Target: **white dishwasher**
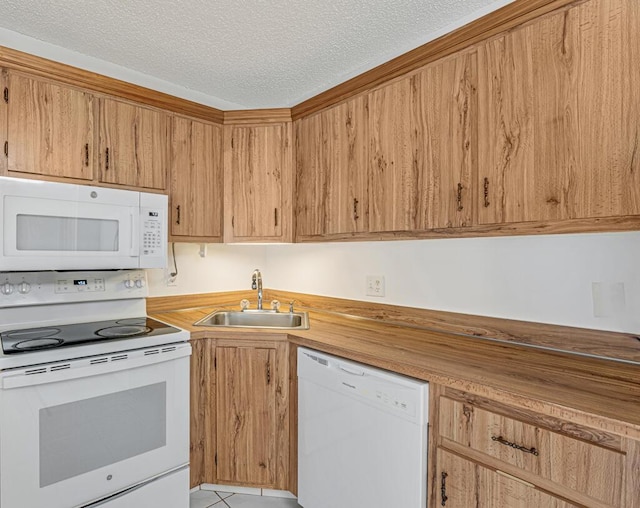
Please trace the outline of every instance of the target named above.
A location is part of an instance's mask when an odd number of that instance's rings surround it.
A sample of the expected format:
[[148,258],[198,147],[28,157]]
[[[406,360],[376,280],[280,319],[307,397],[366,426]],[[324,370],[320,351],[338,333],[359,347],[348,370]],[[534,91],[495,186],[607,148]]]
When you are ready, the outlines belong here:
[[428,383],[366,366],[309,349],[299,348],[297,361],[298,385],[298,502],[305,508],[426,508],[427,499]]

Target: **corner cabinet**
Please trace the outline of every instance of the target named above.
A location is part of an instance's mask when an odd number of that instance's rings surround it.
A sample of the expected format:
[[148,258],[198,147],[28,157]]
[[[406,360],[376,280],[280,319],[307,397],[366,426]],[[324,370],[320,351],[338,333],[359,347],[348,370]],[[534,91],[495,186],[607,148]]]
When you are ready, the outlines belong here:
[[6,126],[7,132],[3,139],[4,151],[2,155],[8,176],[18,176],[37,175],[85,180],[92,180],[94,175],[95,133],[94,123],[95,115],[94,106],[97,102],[93,95],[71,87],[44,80],[38,79],[12,71],[5,73],[2,99],[5,110],[5,119],[0,113],[0,118]]
[[289,386],[288,345],[286,340],[271,340],[267,335],[253,338],[239,339],[228,338],[194,340],[194,354],[200,354],[203,359],[192,361],[191,403],[192,407],[191,440],[191,485],[195,486],[204,483],[247,486],[288,491],[289,473]]
[[636,508],[640,507],[638,469],[640,456],[637,442],[602,430],[587,427],[448,388],[432,387],[436,411],[432,418],[435,434],[431,453],[435,460],[431,479],[432,507],[466,508],[470,506],[487,507],[532,508],[549,507]]
[[222,126],[179,116],[174,116],[173,123],[170,196],[171,204],[171,238],[176,241],[222,242],[223,159],[222,144]]
[[293,167],[291,138],[292,134],[292,125],[290,121],[260,124],[232,124],[224,126],[224,178],[225,182],[224,215],[224,242],[291,242],[293,237]]
[[166,190],[169,155],[169,131],[172,117],[168,112],[149,108],[110,98],[102,98],[100,104],[100,182],[147,189]]

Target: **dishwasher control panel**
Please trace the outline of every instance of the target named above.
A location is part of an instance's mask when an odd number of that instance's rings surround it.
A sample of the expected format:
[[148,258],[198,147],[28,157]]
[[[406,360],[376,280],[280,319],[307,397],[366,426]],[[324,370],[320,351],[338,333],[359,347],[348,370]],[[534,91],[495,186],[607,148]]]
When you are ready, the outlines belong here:
[[417,380],[394,373],[371,367],[303,348],[298,349],[298,376],[312,381],[329,389],[357,399],[361,401],[409,419],[417,419],[427,414],[428,382]]

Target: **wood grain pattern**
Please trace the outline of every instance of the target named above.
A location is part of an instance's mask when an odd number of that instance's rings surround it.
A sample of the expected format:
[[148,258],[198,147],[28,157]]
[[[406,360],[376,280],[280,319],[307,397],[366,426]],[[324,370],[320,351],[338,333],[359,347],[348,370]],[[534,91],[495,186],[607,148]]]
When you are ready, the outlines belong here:
[[431,64],[416,74],[419,87],[412,110],[418,118],[417,124],[419,140],[416,149],[417,163],[420,168],[418,190],[419,194],[417,230],[467,226],[472,222],[472,171],[475,167],[476,105],[475,89],[476,53],[462,53],[451,58]]
[[[438,478],[446,473],[446,501],[442,504],[449,508],[467,508],[473,506],[485,508],[496,507],[523,508],[578,508],[578,506],[567,502],[537,489],[532,485],[500,471],[487,468],[445,450],[439,449],[437,457],[438,465]],[[442,497],[439,491],[437,502],[432,505],[434,508],[442,503]]]
[[296,195],[297,215],[297,237],[340,233],[363,232],[368,230],[368,99],[362,96],[296,122],[297,191]]
[[205,409],[207,405],[207,395],[209,388],[208,384],[210,379],[209,373],[205,366],[207,361],[208,351],[208,341],[202,340],[191,340],[192,354],[190,358],[190,489],[205,482],[205,443],[208,433]]
[[225,211],[224,216],[224,237],[226,242],[243,241],[275,241],[288,242],[292,241],[293,225],[293,177],[292,172],[293,156],[291,143],[292,129],[291,123],[263,125],[229,125],[224,128]]
[[[4,142],[8,140],[8,103],[4,101],[4,97],[3,94],[0,98],[0,147],[4,147]],[[4,69],[0,69],[0,93],[4,94],[4,90],[8,85],[8,72]],[[6,176],[7,168],[7,158],[4,153],[4,151],[0,151],[0,176]]]
[[[256,297],[256,291],[244,290],[236,291],[213,293],[203,293],[173,296],[149,297],[146,300],[146,307],[147,313],[153,313],[191,308],[212,307],[229,307],[236,306],[240,311],[240,301],[245,298],[255,301]],[[250,277],[248,279],[250,283]]]
[[275,108],[271,109],[246,110],[230,111],[224,112],[224,125],[255,124],[286,123],[292,121],[290,108]]
[[289,457],[288,480],[285,489],[297,496],[298,492],[298,398],[297,365],[297,346],[294,344],[288,344],[289,368]]
[[640,363],[640,340],[638,334],[631,334],[579,328],[456,313],[365,302],[268,289],[265,293],[266,297],[284,302],[296,300],[296,307],[338,313],[344,315],[362,317],[389,324],[396,324],[434,331],[515,343],[535,347],[561,350],[578,354],[599,356],[604,358],[624,360]]
[[223,112],[217,109],[136,85],[36,56],[5,47],[0,46],[0,67],[22,71],[38,77],[54,80],[67,85],[81,87],[94,92],[115,96],[150,106],[221,124],[223,120]]
[[[636,92],[640,79],[640,70],[635,63],[640,55],[640,6],[633,0],[598,1],[592,0],[540,20],[479,46],[479,126],[478,219],[481,224],[635,215],[640,214],[640,198],[636,191],[640,186],[639,130],[640,96]],[[486,177],[489,183],[488,207],[484,205],[483,182]]]
[[213,242],[222,242],[223,161],[222,138],[222,127],[217,125],[176,116],[173,121],[171,172],[171,233],[175,241],[182,241],[183,237],[198,238],[202,241]]
[[276,485],[276,428],[277,424],[276,403],[276,383],[274,377],[276,355],[274,348],[260,347],[225,347],[218,346],[216,350],[217,404],[217,449],[218,465],[217,478],[220,483],[248,484],[272,487]]
[[[625,454],[618,450],[602,447],[587,441],[577,439],[497,413],[479,408],[471,404],[441,397],[439,410],[441,445],[446,446],[451,441],[513,466],[520,476],[525,471],[550,481],[556,489],[557,494],[572,498],[577,502],[583,501],[583,495],[593,499],[605,506],[622,507]],[[527,449],[535,449],[539,455],[534,455],[494,441],[492,437],[498,437]],[[590,434],[590,429],[582,429],[584,437]]]
[[378,86],[393,79],[482,41],[488,38],[511,29],[530,20],[569,4],[576,0],[516,0],[510,4],[464,26],[355,77],[291,108],[293,120],[309,115]]
[[100,133],[100,181],[140,188],[166,189],[170,141],[170,117],[167,113],[107,98],[100,100]]
[[370,138],[369,159],[370,192],[369,197],[369,231],[401,231],[418,229],[419,184],[420,174],[423,169],[419,164],[418,155],[424,149],[422,137],[419,133],[419,126],[414,110],[419,82],[417,76],[413,75],[380,88],[369,94],[369,134]]
[[7,136],[9,152],[7,167],[9,172],[42,174],[52,176],[92,180],[94,173],[94,157],[96,141],[96,132],[94,126],[94,96],[70,87],[62,87],[47,81],[40,81],[18,73],[10,72],[8,78],[9,101],[7,114],[8,120],[8,132]]

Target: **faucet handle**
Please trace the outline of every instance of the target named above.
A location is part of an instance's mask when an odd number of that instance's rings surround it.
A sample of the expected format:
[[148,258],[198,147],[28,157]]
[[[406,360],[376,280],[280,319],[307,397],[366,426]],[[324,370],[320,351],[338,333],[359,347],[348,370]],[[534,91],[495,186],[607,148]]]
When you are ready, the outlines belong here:
[[271,309],[276,311],[277,312],[278,312],[281,305],[279,301],[277,300],[272,300],[270,306],[271,304]]
[[243,311],[249,308],[250,307],[250,303],[248,299],[242,299],[240,303],[241,309]]

